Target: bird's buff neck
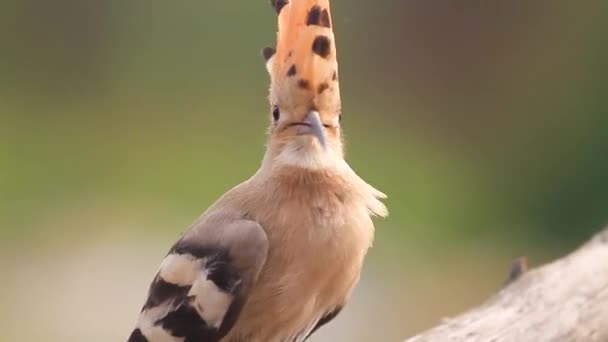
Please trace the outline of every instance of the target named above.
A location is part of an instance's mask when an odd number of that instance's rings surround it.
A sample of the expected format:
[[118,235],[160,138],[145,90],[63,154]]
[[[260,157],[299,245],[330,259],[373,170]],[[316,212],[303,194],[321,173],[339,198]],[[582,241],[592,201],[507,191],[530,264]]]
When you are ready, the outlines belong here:
[[336,144],[328,143],[325,148],[319,145],[317,141],[312,141],[311,137],[300,137],[303,139],[295,139],[287,142],[279,146],[269,143],[267,149],[262,166],[263,169],[274,169],[286,167],[292,167],[311,170],[336,169],[341,167],[345,163],[343,155],[341,143]]

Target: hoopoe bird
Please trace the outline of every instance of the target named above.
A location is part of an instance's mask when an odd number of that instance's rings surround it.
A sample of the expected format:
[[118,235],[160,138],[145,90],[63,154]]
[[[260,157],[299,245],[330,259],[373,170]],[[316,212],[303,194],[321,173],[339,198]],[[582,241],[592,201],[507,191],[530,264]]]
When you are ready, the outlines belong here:
[[344,158],[341,124],[341,108],[336,49],[328,0],[273,0],[272,4],[278,15],[278,34],[276,48],[265,48],[263,53],[271,79],[270,96],[270,124],[265,155],[258,171],[248,180],[229,191],[200,216],[169,251],[151,284],[147,298],[129,342],[158,342],[162,341],[199,342],[219,341],[232,342],[299,342],[305,340],[320,327],[332,320],[343,308],[359,279],[364,258],[373,240],[374,230],[372,215],[387,216],[387,210],[381,200],[385,195],[368,184],[353,171]]

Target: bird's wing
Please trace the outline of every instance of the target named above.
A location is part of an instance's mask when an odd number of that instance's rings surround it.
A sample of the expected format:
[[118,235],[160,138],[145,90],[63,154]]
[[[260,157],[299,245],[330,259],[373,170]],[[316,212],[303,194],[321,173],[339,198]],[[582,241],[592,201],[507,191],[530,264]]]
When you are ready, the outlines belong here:
[[255,284],[266,259],[268,248],[268,241],[264,230],[255,222],[248,220],[232,220],[224,218],[207,220],[194,226],[176,243],[162,263],[151,285],[146,302],[140,315],[136,328],[127,342],[171,342],[175,341],[194,342],[205,342],[218,341],[230,331],[237,319],[251,289]]

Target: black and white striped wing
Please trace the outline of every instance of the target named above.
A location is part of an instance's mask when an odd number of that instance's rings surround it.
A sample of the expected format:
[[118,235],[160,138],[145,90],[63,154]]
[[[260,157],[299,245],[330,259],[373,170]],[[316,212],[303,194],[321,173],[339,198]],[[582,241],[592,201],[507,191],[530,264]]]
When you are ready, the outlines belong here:
[[268,247],[266,235],[260,226],[252,221],[241,220],[227,224],[223,227],[195,227],[191,234],[187,233],[171,250],[162,263],[150,287],[147,300],[142,310],[136,327],[127,342],[171,342],[175,341],[192,342],[211,342],[218,341],[227,334],[235,323],[251,289],[255,283],[266,258]]

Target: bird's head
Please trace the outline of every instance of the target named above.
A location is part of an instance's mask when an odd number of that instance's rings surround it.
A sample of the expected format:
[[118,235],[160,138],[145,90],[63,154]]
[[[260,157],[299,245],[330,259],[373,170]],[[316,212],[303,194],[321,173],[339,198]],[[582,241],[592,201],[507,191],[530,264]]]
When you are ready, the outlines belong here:
[[343,152],[340,123],[341,119],[341,109],[336,50],[329,5],[329,0],[272,0],[271,2],[278,15],[278,32],[276,48],[265,48],[263,53],[271,79],[270,96],[270,124],[267,156],[272,162],[307,168],[323,168],[343,159]]

